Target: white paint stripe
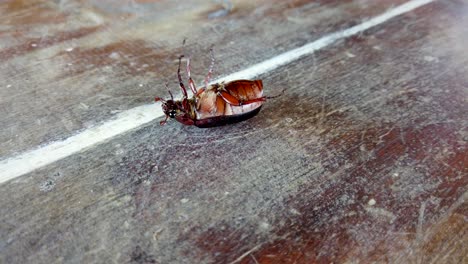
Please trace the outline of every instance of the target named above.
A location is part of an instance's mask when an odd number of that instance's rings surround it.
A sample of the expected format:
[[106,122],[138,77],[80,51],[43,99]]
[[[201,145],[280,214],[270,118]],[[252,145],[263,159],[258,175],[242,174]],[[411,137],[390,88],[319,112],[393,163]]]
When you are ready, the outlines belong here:
[[156,118],[163,115],[161,108],[154,104],[150,104],[133,108],[118,114],[112,119],[98,126],[89,129],[70,137],[66,140],[54,142],[34,150],[26,152],[16,157],[0,161],[0,183],[10,180],[46,165],[98,144],[102,143],[114,137],[152,121]]
[[[151,104],[137,107],[123,112],[119,114],[114,118],[96,127],[89,129],[62,141],[54,142],[34,150],[28,151],[15,157],[0,161],[0,183],[13,179],[22,175],[98,144],[102,143],[116,136],[132,130],[163,116],[163,114],[159,105]],[[390,19],[432,2],[436,0],[412,0],[369,20],[345,30],[333,33],[323,37],[311,43],[284,53],[243,70],[224,77],[215,82],[236,80],[237,79],[250,79],[292,62],[302,57],[332,44],[337,41],[356,34],[383,23]]]
[[240,71],[227,76],[221,79],[224,81],[230,81],[238,79],[250,79],[266,72],[272,71],[277,68],[290,63],[306,55],[311,54],[314,52],[332,44],[337,41],[357,34],[387,21],[390,19],[415,9],[426,4],[433,2],[434,0],[413,0],[399,6],[371,19],[360,24],[345,30],[336,32],[325,36],[313,42],[289,51]]

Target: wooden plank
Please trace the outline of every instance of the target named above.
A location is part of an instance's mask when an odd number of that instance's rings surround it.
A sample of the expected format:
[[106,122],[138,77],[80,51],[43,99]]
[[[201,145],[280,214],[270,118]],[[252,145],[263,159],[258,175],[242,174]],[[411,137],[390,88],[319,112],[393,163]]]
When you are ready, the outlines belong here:
[[58,2],[47,0],[30,2],[17,0],[0,2],[0,15],[4,22],[0,32],[0,108],[4,114],[0,118],[4,128],[0,132],[0,156],[4,158],[52,141],[65,138],[79,131],[90,127],[113,116],[120,111],[151,102],[155,95],[167,94],[164,83],[169,82],[171,89],[178,89],[175,74],[177,57],[182,52],[181,41],[187,37],[186,53],[193,55],[193,75],[199,84],[203,79],[209,64],[208,50],[211,45],[215,45],[217,61],[215,76],[227,74],[318,38],[323,35],[357,23],[366,18],[383,12],[390,7],[404,1],[320,1],[310,3],[306,1],[279,1],[272,5],[270,1],[233,1],[223,6],[215,1],[186,1],[182,3],[171,1],[105,1]]
[[209,129],[182,126],[174,121],[163,127],[153,124],[101,146],[58,162],[0,186],[0,238],[0,262],[11,263],[92,262],[181,263],[251,263],[378,262],[465,263],[468,257],[466,252],[468,163],[466,105],[468,70],[466,17],[467,1],[439,1],[352,38],[263,76],[265,86],[272,90],[287,89],[284,95],[266,103],[259,115],[245,122],[229,126]]

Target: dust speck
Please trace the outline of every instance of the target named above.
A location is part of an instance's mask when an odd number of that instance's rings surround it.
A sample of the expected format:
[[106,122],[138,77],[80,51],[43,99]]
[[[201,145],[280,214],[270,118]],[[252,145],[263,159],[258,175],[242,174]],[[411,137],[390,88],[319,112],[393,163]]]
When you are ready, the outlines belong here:
[[51,191],[55,186],[55,180],[50,179],[48,180],[47,180],[41,183],[39,186],[40,191],[45,192]]
[[352,58],[356,57],[356,55],[354,55],[354,54],[347,51],[346,54],[347,57]]
[[118,156],[124,154],[124,150],[122,148],[118,148],[117,150],[116,148],[115,155],[117,155]]
[[270,224],[266,222],[261,222],[259,225],[260,229],[263,230],[269,230],[270,228]]
[[80,105],[81,108],[86,110],[89,109],[89,106],[84,103],[81,102]]
[[116,52],[112,52],[109,56],[109,58],[114,59],[119,59],[120,58],[120,54]]
[[424,60],[428,62],[437,62],[438,60],[438,58],[431,56],[424,56]]
[[368,201],[368,205],[370,206],[374,206],[376,204],[376,200],[375,199],[371,199]]
[[301,214],[298,210],[294,208],[290,208],[289,212],[294,215],[301,215]]

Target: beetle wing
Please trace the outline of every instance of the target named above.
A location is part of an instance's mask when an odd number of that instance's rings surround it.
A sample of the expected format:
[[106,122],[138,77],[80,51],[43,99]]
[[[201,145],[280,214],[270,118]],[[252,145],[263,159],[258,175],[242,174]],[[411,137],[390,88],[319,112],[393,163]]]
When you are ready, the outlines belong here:
[[263,97],[263,85],[261,80],[237,80],[224,84],[224,89],[226,91],[237,99],[242,101],[246,101],[255,99]]

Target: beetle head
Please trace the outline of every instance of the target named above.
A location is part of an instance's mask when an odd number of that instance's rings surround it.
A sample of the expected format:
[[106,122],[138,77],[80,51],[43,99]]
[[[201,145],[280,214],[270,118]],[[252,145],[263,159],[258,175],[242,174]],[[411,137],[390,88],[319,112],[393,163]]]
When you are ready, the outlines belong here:
[[[162,126],[163,125],[165,124],[168,118],[173,118],[182,123],[188,125],[192,125],[193,121],[187,113],[185,109],[188,108],[188,103],[186,100],[184,101],[167,100],[161,99],[163,98],[156,97],[156,101],[161,101],[162,103],[162,107],[163,111],[166,116],[166,119],[160,122]],[[186,106],[184,108],[184,104],[185,102]],[[172,99],[172,94],[171,97]]]
[[162,102],[162,107],[163,111],[167,117],[174,118],[176,118],[176,116],[180,115],[181,110],[179,108],[177,104],[174,100],[168,100]]

